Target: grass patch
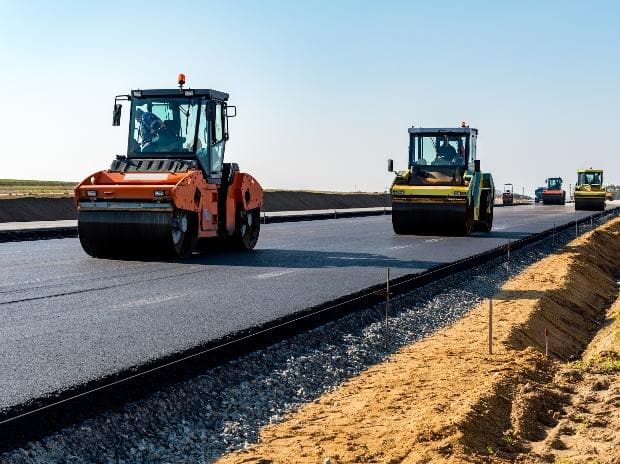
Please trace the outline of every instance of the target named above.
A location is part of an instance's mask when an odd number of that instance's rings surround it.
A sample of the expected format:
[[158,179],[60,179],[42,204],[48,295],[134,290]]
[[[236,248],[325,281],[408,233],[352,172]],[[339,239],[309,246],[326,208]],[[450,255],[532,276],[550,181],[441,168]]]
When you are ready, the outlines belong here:
[[581,371],[591,371],[597,373],[611,374],[620,372],[620,354],[615,351],[612,350],[608,351],[603,351],[588,361],[580,360],[575,361],[569,364],[572,368]]
[[604,351],[599,354],[592,362],[592,367],[593,367],[603,373],[609,374],[614,373],[620,372],[620,354],[615,351]]
[[25,196],[48,195],[71,195],[77,182],[59,181],[46,181],[32,180],[10,179],[0,179],[0,195],[5,196]]

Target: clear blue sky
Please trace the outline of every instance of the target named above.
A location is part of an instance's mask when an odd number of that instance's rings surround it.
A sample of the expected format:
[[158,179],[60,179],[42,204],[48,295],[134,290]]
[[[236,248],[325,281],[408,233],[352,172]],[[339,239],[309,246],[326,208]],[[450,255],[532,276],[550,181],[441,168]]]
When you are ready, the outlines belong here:
[[321,1],[149,1],[63,2],[0,0],[0,95],[3,105],[0,115],[0,178],[79,180],[100,169],[107,168],[114,155],[126,152],[126,128],[111,128],[113,96],[133,88],[174,87],[177,73],[185,72],[190,86],[213,88],[229,92],[238,109],[226,155],[268,188],[383,191],[392,177],[386,171],[386,158],[393,157],[398,168],[406,165],[409,126],[454,126],[464,120],[480,130],[479,153],[483,169],[492,171],[497,183],[514,182],[516,191],[531,190],[552,175],[574,184],[576,168],[592,166],[605,168],[608,182],[620,183],[619,117],[620,101],[620,1],[440,1]]

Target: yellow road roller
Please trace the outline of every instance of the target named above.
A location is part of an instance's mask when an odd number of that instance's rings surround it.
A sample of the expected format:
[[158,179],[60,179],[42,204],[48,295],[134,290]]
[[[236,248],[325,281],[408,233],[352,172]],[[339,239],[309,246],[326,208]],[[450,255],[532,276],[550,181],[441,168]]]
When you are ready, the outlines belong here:
[[599,210],[601,211],[605,209],[606,192],[603,186],[603,170],[590,168],[577,171],[578,176],[574,192],[575,210]]
[[[490,232],[493,222],[493,207],[495,191],[492,174],[480,172],[480,162],[476,158],[476,145],[478,130],[462,124],[459,128],[409,128],[409,156],[407,170],[397,171],[390,191],[392,210],[392,222],[394,233],[400,234],[433,233],[451,235],[468,235],[474,230]],[[390,158],[388,162],[388,170],[394,173],[393,162]]]

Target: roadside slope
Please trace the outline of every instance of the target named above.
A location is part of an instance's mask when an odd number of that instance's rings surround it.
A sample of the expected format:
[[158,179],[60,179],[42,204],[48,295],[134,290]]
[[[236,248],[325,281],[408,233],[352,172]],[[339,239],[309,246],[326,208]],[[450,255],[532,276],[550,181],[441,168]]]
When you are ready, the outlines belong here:
[[[389,195],[378,193],[341,193],[294,191],[265,191],[264,211],[269,212],[361,208],[390,206]],[[61,197],[32,197],[0,198],[0,222],[19,222],[38,221],[71,220],[78,219],[72,195]]]
[[[607,309],[618,295],[614,276],[618,271],[620,260],[620,219],[616,220],[570,243],[566,248],[538,262],[507,283],[494,300],[494,355],[487,355],[488,302],[484,302],[459,321],[420,342],[401,349],[384,363],[374,366],[327,395],[291,414],[283,422],[263,428],[259,445],[222,457],[219,463],[322,462],[328,459],[332,464],[352,462],[476,462],[487,460],[511,462],[518,456],[531,450],[531,442],[543,440],[549,428],[554,426],[567,397],[549,386],[564,360],[574,358],[582,352]],[[549,331],[550,358],[543,356],[545,328]]]

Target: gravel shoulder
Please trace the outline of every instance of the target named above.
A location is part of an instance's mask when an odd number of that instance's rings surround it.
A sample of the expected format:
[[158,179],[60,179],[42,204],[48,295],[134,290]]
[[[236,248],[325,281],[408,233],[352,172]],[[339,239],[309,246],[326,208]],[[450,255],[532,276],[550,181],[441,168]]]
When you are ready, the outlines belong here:
[[[494,353],[487,354],[488,301],[484,301],[460,320],[423,340],[403,347],[384,362],[368,368],[333,391],[289,414],[279,423],[266,426],[261,430],[258,444],[222,457],[218,463],[317,462],[343,463],[348,462],[553,462],[555,457],[580,456],[585,449],[600,462],[618,462],[618,412],[618,372],[601,372],[600,367],[575,367],[574,362],[582,353],[603,321],[614,313],[609,310],[618,295],[617,276],[620,262],[620,220],[616,219],[570,243],[566,247],[536,263],[506,283],[494,298]],[[590,366],[588,355],[599,359],[612,342],[610,359],[617,360],[618,341],[602,332],[594,341],[582,365]],[[582,434],[573,432],[579,427],[566,423],[590,420],[586,414],[605,419],[589,423]],[[571,384],[561,380],[574,371],[578,382]],[[549,335],[549,358],[544,355],[546,329]],[[609,322],[601,327],[614,327]],[[565,454],[552,450],[565,449]],[[606,375],[602,380],[593,376]]]

